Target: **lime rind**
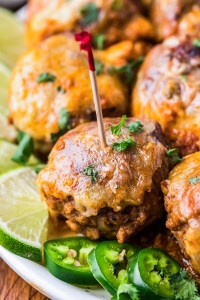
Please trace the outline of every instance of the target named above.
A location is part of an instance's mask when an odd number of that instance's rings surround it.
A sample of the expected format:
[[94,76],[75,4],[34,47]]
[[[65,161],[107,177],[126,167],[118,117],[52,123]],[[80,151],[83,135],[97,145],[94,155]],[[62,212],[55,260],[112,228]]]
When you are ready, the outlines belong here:
[[0,201],[1,205],[0,216],[0,244],[12,252],[23,257],[39,262],[42,260],[42,244],[46,238],[48,214],[46,204],[40,200],[40,196],[38,192],[35,182],[37,175],[31,167],[22,167],[10,171],[0,176]]

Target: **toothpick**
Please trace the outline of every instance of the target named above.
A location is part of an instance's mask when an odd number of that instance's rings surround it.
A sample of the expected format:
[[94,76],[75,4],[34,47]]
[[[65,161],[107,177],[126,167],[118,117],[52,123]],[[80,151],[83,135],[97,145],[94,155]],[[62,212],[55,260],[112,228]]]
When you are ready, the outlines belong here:
[[103,116],[101,106],[99,94],[98,89],[96,74],[94,59],[92,50],[91,41],[91,37],[89,33],[85,31],[75,34],[75,40],[79,42],[80,42],[80,49],[86,51],[88,55],[89,74],[92,88],[93,97],[95,108],[97,119],[98,128],[100,140],[102,148],[105,148],[107,145],[103,120]]

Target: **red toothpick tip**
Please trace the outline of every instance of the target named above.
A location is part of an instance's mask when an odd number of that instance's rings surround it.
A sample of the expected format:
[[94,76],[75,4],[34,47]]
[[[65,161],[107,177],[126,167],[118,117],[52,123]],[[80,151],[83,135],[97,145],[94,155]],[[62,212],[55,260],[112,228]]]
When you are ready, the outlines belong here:
[[83,32],[77,33],[75,35],[75,40],[79,42],[80,44],[80,49],[86,51],[88,54],[88,60],[89,68],[91,71],[95,71],[95,66],[94,59],[92,51],[91,35],[86,31],[81,31]]

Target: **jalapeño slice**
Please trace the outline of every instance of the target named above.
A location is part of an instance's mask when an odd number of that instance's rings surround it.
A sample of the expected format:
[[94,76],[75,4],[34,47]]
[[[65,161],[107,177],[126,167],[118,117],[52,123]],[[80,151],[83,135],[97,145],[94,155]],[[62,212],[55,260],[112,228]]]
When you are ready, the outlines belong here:
[[130,262],[128,268],[129,281],[138,288],[139,291],[142,296],[142,299],[153,299],[157,300],[162,299],[174,299],[174,292],[171,286],[170,281],[172,275],[176,274],[180,271],[180,267],[176,261],[170,256],[166,253],[160,249],[152,248],[147,248],[138,252],[134,258]]
[[129,261],[135,254],[138,250],[137,247],[126,243],[120,244],[116,241],[106,241],[97,245],[97,247],[89,254],[88,258],[88,262],[92,272],[97,281],[107,290],[110,294],[115,295],[120,284],[128,282],[128,276],[126,268]]

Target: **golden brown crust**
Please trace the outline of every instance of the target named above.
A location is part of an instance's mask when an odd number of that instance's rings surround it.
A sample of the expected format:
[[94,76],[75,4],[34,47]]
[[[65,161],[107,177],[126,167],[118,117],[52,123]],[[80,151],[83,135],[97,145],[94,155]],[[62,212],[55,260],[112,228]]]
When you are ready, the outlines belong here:
[[[80,52],[78,45],[72,38],[62,35],[57,35],[46,40],[39,46],[27,52],[19,61],[14,70],[11,80],[9,97],[10,115],[16,127],[20,130],[25,131],[37,140],[50,142],[51,133],[59,132],[58,121],[59,110],[64,107],[71,113],[72,127],[95,118],[95,113],[89,76],[87,61],[83,53]],[[126,89],[122,84],[115,74],[110,74],[102,71],[97,77],[104,116],[119,116],[126,112],[127,105],[127,96]],[[54,82],[37,83],[37,79],[40,74],[46,72],[52,74],[57,77]],[[56,89],[60,86],[65,90],[65,93],[60,92]]]
[[172,232],[177,239],[182,250],[186,258],[190,260],[195,271],[200,275],[200,203],[200,182],[192,184],[188,181],[191,179],[200,176],[200,151],[184,158],[184,161],[177,165],[170,174],[169,179],[162,183],[162,188],[165,195],[165,206],[168,213],[167,220],[167,226]]
[[[144,131],[140,133],[131,134],[123,127],[121,137],[111,134],[110,125],[119,123],[120,119],[115,119],[105,119],[104,123],[105,127],[108,146],[104,149],[101,148],[99,140],[97,126],[94,122],[81,125],[60,138],[50,154],[48,163],[44,170],[39,174],[38,182],[42,196],[46,199],[50,208],[68,218],[68,225],[73,229],[80,230],[80,224],[86,226],[85,231],[88,236],[87,229],[96,229],[95,236],[102,234],[108,237],[117,235],[118,240],[121,242],[134,232],[140,229],[160,216],[163,208],[162,199],[160,192],[160,181],[167,176],[168,168],[168,164],[166,158],[166,149],[160,141],[161,137],[160,127],[155,122],[142,120],[144,127]],[[113,142],[119,141],[130,136],[136,141],[137,145],[124,152],[117,152],[112,150],[111,146]],[[92,184],[90,176],[84,175],[83,170],[92,164],[98,172],[98,181]],[[128,119],[127,124],[128,124],[135,119]],[[113,220],[112,215],[114,214],[117,221]],[[103,229],[100,224],[104,224]]]
[[193,38],[184,39],[176,37],[172,37],[163,43],[153,48],[147,56],[143,65],[139,73],[137,83],[132,98],[132,114],[138,117],[152,119],[158,121],[161,125],[164,133],[171,142],[173,146],[180,147],[183,154],[188,154],[198,150],[200,145],[200,124],[199,120],[200,112],[200,83],[199,79],[200,71],[200,48],[193,46]]
[[31,0],[29,7],[29,16],[27,24],[27,39],[30,46],[36,45],[44,39],[53,34],[67,32],[76,32],[84,29],[94,34],[104,33],[105,37],[105,45],[109,45],[125,39],[137,40],[140,39],[151,39],[154,35],[153,28],[150,22],[139,14],[139,5],[130,0],[95,0],[91,2],[99,8],[99,12],[97,21],[84,27],[81,22],[82,18],[80,10],[92,1],[88,0],[72,0],[74,1],[57,0],[49,2],[49,0],[43,0],[42,3],[38,3],[38,0]]
[[197,0],[153,0],[151,10],[151,18],[154,24],[157,35],[157,40],[162,40],[166,38],[175,34],[186,35],[195,35],[193,36],[199,35],[200,29],[200,2]]

